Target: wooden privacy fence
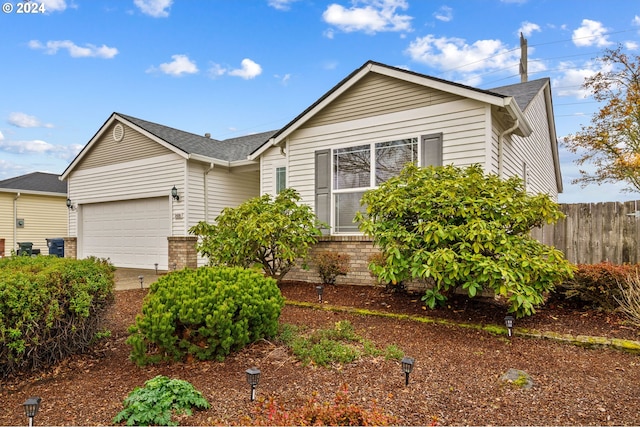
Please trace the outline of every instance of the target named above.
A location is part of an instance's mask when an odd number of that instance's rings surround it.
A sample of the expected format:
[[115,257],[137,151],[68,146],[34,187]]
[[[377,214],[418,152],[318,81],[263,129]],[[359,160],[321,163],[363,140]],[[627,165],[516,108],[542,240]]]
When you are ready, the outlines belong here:
[[531,236],[546,244],[551,245],[562,251],[570,262],[578,264],[593,264],[607,261],[617,264],[640,262],[640,201],[619,202],[569,204],[561,204],[560,207],[566,218],[552,225],[547,225],[540,229],[533,229]]

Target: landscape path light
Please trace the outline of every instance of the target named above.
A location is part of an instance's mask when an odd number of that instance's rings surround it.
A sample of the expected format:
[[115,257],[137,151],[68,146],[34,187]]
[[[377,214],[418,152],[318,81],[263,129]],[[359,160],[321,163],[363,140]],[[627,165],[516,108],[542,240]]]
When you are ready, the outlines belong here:
[[319,303],[322,303],[322,299],[324,287],[325,286],[319,285],[315,287],[317,292],[318,298]]
[[406,387],[409,383],[409,376],[413,369],[414,363],[415,363],[415,359],[410,357],[404,356],[401,362],[402,368],[402,369],[405,374],[405,385]]
[[246,370],[246,375],[247,381],[251,387],[251,401],[255,401],[256,391],[256,387],[259,381],[261,372],[258,368],[254,367]]
[[141,290],[143,287],[143,282],[144,278],[141,274],[139,277],[138,275],[138,278],[140,282]]
[[31,397],[26,400],[23,405],[25,411],[25,415],[29,418],[29,427],[33,427],[33,419],[36,415],[39,409],[41,401],[41,397]]
[[154,264],[155,268],[155,273],[157,276],[158,272],[158,263],[156,263]]
[[514,317],[510,315],[507,315],[504,319],[508,332],[508,337],[512,338],[514,322]]

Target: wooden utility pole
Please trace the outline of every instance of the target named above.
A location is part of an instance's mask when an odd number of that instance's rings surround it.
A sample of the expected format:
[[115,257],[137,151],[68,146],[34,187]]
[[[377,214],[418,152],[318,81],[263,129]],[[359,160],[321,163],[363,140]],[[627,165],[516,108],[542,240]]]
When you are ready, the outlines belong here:
[[527,59],[527,42],[521,31],[520,36],[520,44],[521,52],[519,70],[520,74],[521,82],[528,82]]

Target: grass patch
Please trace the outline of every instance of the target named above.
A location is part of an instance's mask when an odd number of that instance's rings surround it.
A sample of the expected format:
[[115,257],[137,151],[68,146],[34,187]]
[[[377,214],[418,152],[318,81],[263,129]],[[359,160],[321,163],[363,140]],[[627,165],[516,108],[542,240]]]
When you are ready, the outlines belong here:
[[404,352],[397,346],[392,344],[382,350],[377,348],[373,342],[358,335],[350,322],[346,320],[335,322],[334,328],[316,330],[309,332],[300,327],[288,324],[281,325],[278,337],[281,342],[290,347],[293,353],[305,366],[312,364],[326,367],[335,364],[349,363],[363,357],[369,357],[383,356],[388,360],[395,359],[399,360],[404,356]]

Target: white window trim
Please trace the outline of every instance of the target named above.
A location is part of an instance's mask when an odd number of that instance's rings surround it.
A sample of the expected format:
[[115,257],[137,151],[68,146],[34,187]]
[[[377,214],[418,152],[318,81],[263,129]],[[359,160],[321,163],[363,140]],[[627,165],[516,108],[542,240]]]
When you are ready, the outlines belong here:
[[277,191],[277,170],[280,168],[285,168],[285,188],[287,188],[289,183],[289,176],[287,164],[287,160],[278,160],[272,164],[272,177],[273,175],[272,184],[272,193],[274,197],[278,194]]

